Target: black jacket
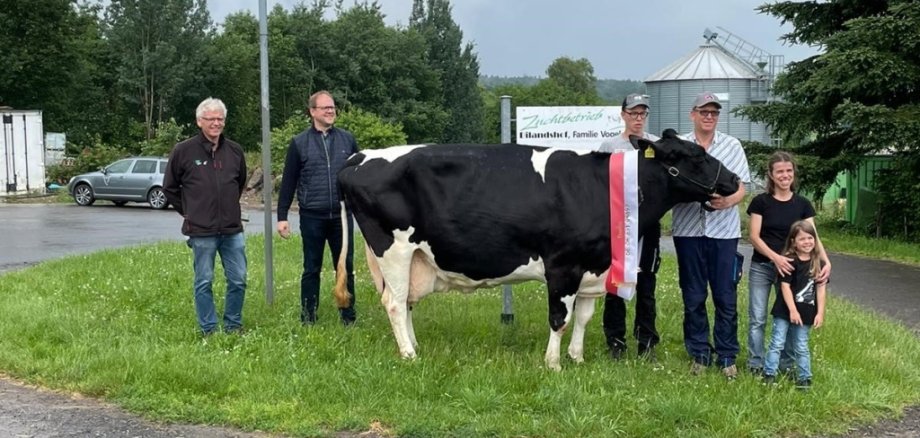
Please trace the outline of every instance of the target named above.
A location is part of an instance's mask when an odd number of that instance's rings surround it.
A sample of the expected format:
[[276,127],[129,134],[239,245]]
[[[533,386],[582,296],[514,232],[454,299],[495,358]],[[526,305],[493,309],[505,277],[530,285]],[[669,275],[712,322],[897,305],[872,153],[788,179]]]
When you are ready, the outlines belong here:
[[348,131],[331,126],[325,135],[312,126],[292,139],[286,156],[279,196],[277,213],[279,221],[286,221],[295,191],[298,195],[299,215],[307,217],[332,219],[340,217],[339,197],[336,176],[351,155],[359,151],[353,135]]
[[169,157],[164,178],[164,191],[168,201],[185,219],[182,226],[182,233],[188,236],[206,236],[222,234],[233,234],[243,231],[240,204],[240,198],[246,183],[247,171],[243,151],[240,145],[220,135],[217,149],[212,151],[213,144],[202,133],[176,144]]

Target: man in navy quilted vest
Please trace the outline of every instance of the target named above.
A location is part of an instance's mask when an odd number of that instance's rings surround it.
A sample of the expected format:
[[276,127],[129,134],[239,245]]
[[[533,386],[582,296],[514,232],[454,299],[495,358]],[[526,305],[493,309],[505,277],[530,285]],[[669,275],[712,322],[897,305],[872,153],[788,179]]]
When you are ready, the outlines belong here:
[[[334,261],[341,251],[343,234],[336,174],[343,168],[348,157],[359,151],[354,136],[349,132],[334,126],[337,113],[334,99],[328,91],[318,91],[309,97],[309,111],[312,121],[312,126],[292,139],[287,152],[279,196],[277,212],[277,230],[283,239],[291,236],[288,214],[295,192],[298,200],[300,226],[303,249],[303,271],[301,279],[301,324],[311,325],[316,322],[319,301],[320,275],[323,264],[323,253],[327,242]],[[347,287],[352,296],[349,307],[340,310],[341,321],[346,326],[354,323],[356,319],[354,307],[353,232],[353,220],[348,217]]]

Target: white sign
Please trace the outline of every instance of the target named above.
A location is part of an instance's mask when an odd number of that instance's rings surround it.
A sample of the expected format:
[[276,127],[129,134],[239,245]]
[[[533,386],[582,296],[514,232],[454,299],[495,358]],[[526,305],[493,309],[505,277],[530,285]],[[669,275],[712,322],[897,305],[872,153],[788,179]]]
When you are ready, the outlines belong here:
[[574,149],[585,149],[596,150],[603,141],[620,135],[626,126],[620,116],[621,106],[555,106],[553,107],[516,107],[516,143],[524,145],[544,146]]

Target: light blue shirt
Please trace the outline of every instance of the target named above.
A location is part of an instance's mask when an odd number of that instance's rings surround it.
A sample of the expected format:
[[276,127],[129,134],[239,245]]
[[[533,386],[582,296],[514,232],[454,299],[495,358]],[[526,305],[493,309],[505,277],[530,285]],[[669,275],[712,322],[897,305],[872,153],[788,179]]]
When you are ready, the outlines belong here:
[[[740,216],[737,205],[726,209],[709,212],[702,208],[702,203],[682,203],[676,205],[672,211],[672,235],[678,237],[707,237],[719,239],[741,238]],[[734,173],[745,183],[750,183],[750,173],[745,153],[739,140],[731,136],[716,131],[712,142],[707,151],[709,155],[721,161],[726,168]],[[692,132],[684,136],[685,139],[696,143],[696,134]]]

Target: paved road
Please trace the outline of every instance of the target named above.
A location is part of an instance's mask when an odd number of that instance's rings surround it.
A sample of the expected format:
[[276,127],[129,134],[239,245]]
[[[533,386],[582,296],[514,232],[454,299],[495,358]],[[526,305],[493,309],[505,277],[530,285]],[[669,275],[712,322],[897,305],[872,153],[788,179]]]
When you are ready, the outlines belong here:
[[[30,204],[0,204],[0,272],[16,269],[46,260],[108,248],[136,245],[163,240],[181,240],[185,237],[180,233],[181,219],[175,210],[169,209],[161,211],[153,210],[143,205],[128,205],[121,207],[101,201],[93,206]],[[262,234],[264,228],[264,213],[260,211],[249,211],[250,222],[245,225],[246,232]],[[295,224],[299,221],[295,212],[289,218]]]
[[[16,205],[0,204],[0,272],[16,269],[49,259],[106,248],[134,245],[161,240],[184,239],[179,232],[180,218],[173,210],[156,211],[140,206],[117,207],[102,203],[89,207],[80,207],[73,205]],[[243,433],[215,428],[198,428],[194,426],[163,426],[148,422],[110,406],[91,400],[78,399],[28,388],[0,377],[0,436],[126,436],[149,437],[172,436],[211,436],[215,437],[250,436]],[[833,269],[830,293],[845,297],[867,309],[877,311],[899,321],[920,335],[920,268],[856,257],[832,254]],[[913,407],[902,422],[884,422],[847,436],[920,436],[920,412]],[[264,215],[261,211],[252,211],[246,233],[263,233]],[[666,238],[661,242],[665,251],[673,251],[671,240]],[[742,250],[750,261],[751,246],[742,245]]]

